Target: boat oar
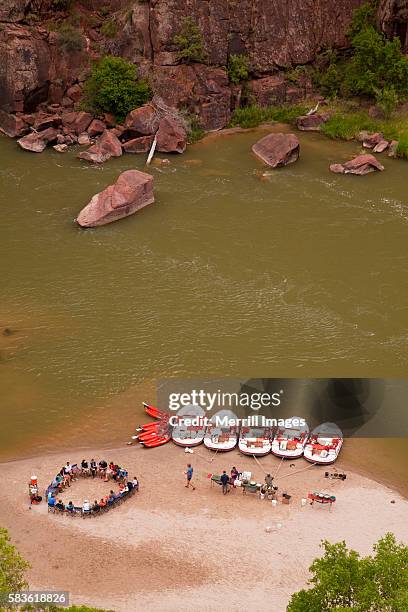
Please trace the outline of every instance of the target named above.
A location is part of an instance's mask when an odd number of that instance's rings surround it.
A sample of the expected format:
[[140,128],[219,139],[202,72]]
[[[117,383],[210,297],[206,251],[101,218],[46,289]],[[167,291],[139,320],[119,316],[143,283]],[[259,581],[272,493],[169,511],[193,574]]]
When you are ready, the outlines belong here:
[[282,479],[289,476],[300,473],[316,465],[317,465],[317,463],[313,463],[308,466],[307,467],[297,471],[288,473],[280,477]]

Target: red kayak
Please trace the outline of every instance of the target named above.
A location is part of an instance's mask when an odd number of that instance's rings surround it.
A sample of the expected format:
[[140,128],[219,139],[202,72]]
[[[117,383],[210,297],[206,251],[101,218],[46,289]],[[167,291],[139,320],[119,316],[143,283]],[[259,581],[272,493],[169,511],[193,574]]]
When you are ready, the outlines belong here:
[[171,437],[169,436],[164,437],[157,436],[157,437],[151,440],[142,443],[146,448],[150,448],[157,447],[161,445],[165,444],[170,441]]
[[145,409],[145,412],[150,416],[157,419],[164,419],[168,420],[169,416],[169,414],[159,410],[159,409],[148,404],[144,402],[143,405]]

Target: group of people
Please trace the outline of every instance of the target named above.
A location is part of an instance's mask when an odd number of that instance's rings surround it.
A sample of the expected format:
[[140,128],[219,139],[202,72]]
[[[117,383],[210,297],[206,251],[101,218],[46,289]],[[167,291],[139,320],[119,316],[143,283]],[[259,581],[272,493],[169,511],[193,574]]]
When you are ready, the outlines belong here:
[[[111,507],[134,492],[139,491],[139,482],[136,476],[132,480],[128,479],[128,472],[124,469],[112,461],[108,464],[104,459],[97,463],[93,457],[89,462],[84,458],[79,467],[77,463],[72,465],[68,460],[55,477],[47,489],[46,493],[48,506],[49,510],[70,513],[72,514],[79,513],[83,515],[98,513]],[[66,505],[58,496],[66,487],[70,487],[72,481],[77,480],[79,476],[96,478],[98,476],[106,482],[111,478],[119,485],[119,489],[117,493],[112,490],[98,501],[96,499],[93,504],[88,500],[84,500],[82,506],[75,506],[71,500]]]
[[[235,486],[235,481],[240,478],[242,473],[233,465],[229,476],[224,469],[220,477],[220,483],[222,486],[222,490],[223,494],[227,494],[230,490],[230,486]],[[268,493],[274,494],[277,489],[278,488],[273,486],[273,478],[270,473],[266,473],[265,480],[261,488],[261,493],[267,494]]]

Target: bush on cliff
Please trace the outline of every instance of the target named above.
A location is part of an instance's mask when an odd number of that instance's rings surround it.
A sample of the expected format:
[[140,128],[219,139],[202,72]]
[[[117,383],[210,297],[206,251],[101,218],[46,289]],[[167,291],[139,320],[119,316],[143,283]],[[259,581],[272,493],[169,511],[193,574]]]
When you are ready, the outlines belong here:
[[245,55],[241,54],[232,54],[229,58],[227,67],[227,71],[229,82],[233,84],[237,84],[248,79],[249,73],[249,63],[248,59]]
[[95,112],[107,112],[113,114],[118,121],[122,121],[129,111],[146,103],[151,97],[151,91],[148,83],[143,80],[137,80],[137,69],[133,64],[120,57],[106,56],[94,64],[90,75],[85,84],[85,107],[89,110]]
[[58,43],[62,51],[67,53],[71,53],[81,51],[83,48],[83,37],[80,31],[69,23],[63,23],[58,30]]
[[173,37],[173,42],[178,51],[178,58],[186,63],[197,62],[204,62],[206,58],[202,35],[200,30],[197,25],[191,17],[187,17],[182,20],[180,32]]
[[312,586],[309,590],[303,589],[293,595],[287,608],[287,612],[327,612],[331,610],[343,611],[350,610],[362,612],[405,612],[408,608],[408,546],[397,543],[393,533],[388,533],[374,545],[374,555],[362,558],[355,550],[348,550],[344,541],[333,545],[323,540],[324,557],[315,559],[310,568],[312,575],[310,582]]

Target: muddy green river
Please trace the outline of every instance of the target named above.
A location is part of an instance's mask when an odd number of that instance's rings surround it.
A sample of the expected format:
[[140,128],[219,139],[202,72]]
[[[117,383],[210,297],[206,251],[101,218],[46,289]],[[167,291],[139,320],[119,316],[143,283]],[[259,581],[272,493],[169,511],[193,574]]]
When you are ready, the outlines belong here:
[[[408,362],[408,163],[384,158],[385,172],[362,177],[331,175],[328,164],[348,159],[359,151],[357,143],[334,143],[316,134],[300,134],[301,158],[296,164],[270,172],[250,154],[250,147],[263,133],[256,131],[208,139],[189,148],[185,156],[171,156],[169,165],[152,165],[149,171],[154,175],[156,203],[128,219],[94,230],[81,230],[73,220],[92,195],[106,187],[125,169],[144,167],[144,156],[124,156],[96,169],[75,158],[75,151],[62,155],[51,150],[39,155],[23,152],[14,141],[0,137],[1,273],[0,334],[0,459],[9,459],[75,445],[82,448],[96,443],[111,446],[127,440],[141,412],[141,400],[154,398],[156,380],[165,377],[253,376],[272,377],[406,377]],[[397,456],[408,458],[407,444],[401,444]]]

